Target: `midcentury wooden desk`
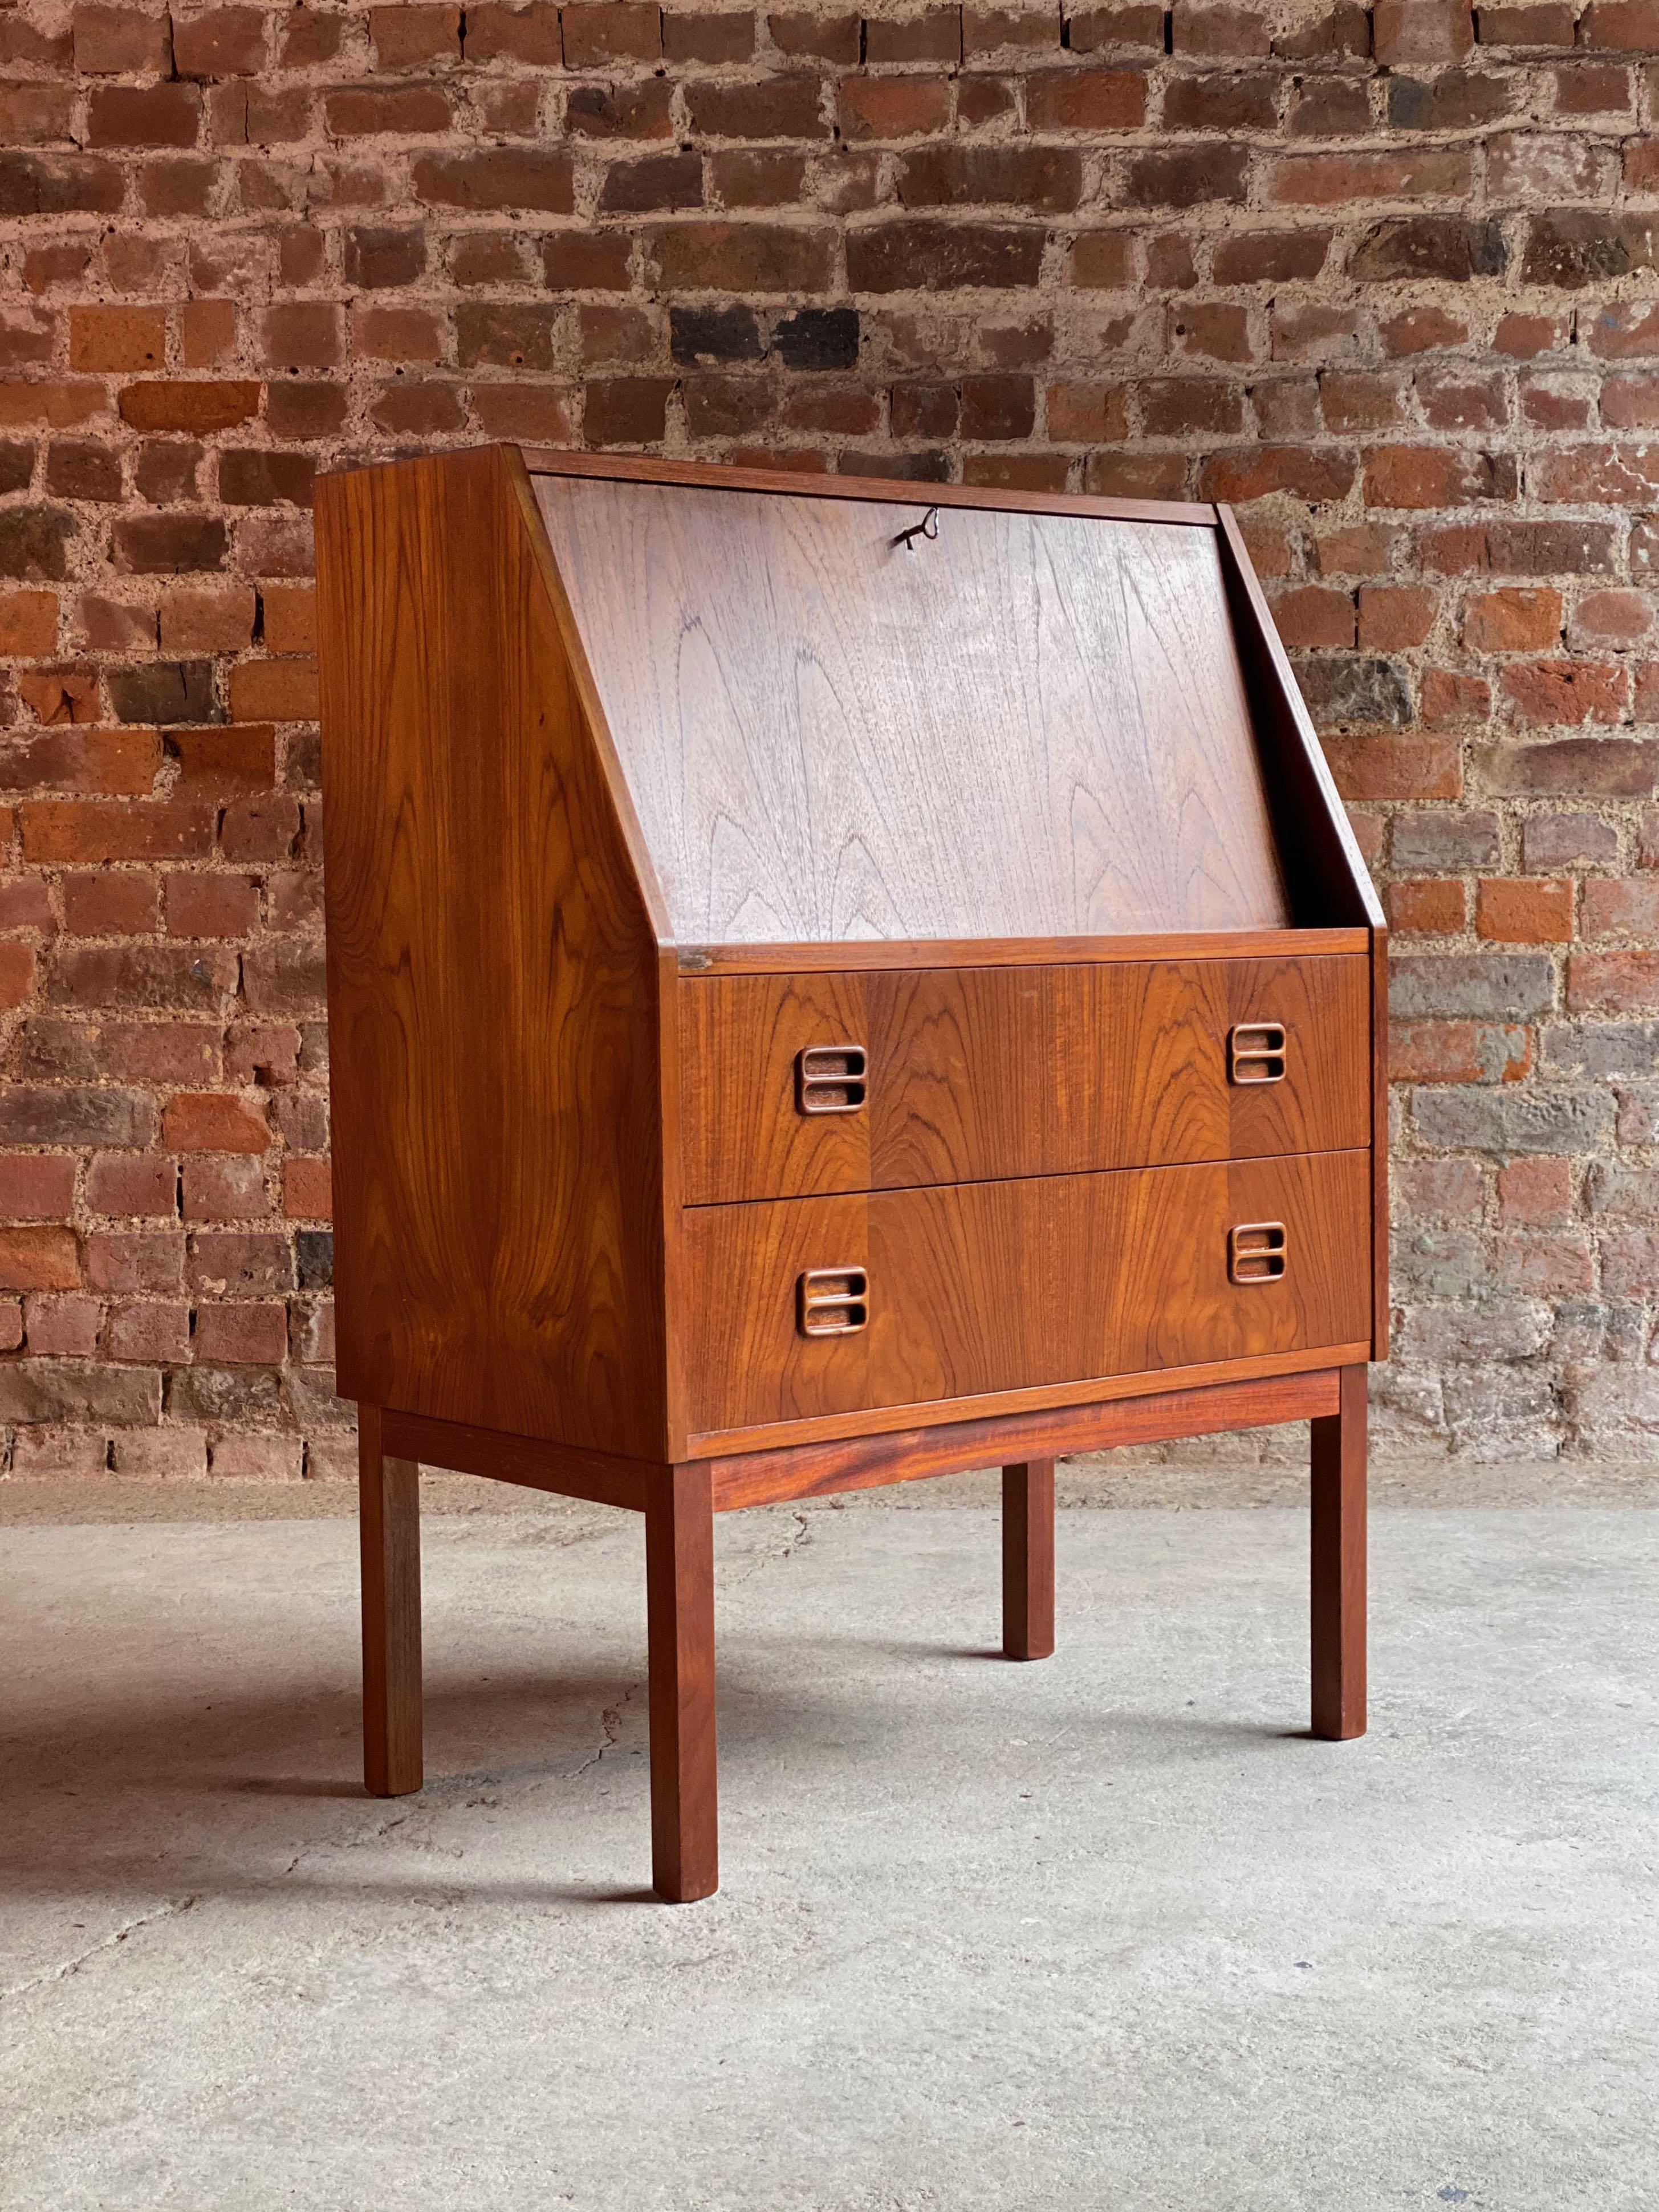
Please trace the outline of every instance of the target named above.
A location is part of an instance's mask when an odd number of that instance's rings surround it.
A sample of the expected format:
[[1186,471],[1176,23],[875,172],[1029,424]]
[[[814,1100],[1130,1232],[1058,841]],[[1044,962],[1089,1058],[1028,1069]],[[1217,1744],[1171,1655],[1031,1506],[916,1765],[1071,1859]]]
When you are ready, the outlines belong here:
[[634,1509],[645,1516],[653,1883],[665,1899],[703,1898],[717,1887],[712,1515],[734,1507],[1001,1463],[1006,1650],[1028,1659],[1053,1650],[1054,1461],[1060,1454],[1293,1419],[1312,1420],[1312,1727],[1327,1738],[1364,1729],[1365,1361],[1382,1355],[1386,1312],[1382,919],[1232,520],[1224,510],[781,475],[494,447],[343,473],[319,485],[339,1389],[360,1403],[367,1780],[381,1795],[422,1784],[417,1467],[422,1462]]

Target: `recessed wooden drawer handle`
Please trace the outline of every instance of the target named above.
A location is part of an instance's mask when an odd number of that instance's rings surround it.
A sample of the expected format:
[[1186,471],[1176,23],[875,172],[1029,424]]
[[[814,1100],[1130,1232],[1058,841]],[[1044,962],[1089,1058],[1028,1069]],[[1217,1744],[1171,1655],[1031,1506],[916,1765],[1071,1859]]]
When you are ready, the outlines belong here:
[[1248,1285],[1275,1281],[1284,1277],[1287,1267],[1287,1234],[1283,1223],[1268,1222],[1237,1224],[1229,1231],[1229,1277],[1235,1285]]
[[1228,1041],[1230,1079],[1242,1085],[1270,1083],[1283,1079],[1286,1072],[1286,1033],[1284,1026],[1272,1022],[1236,1025],[1230,1030]]
[[866,1100],[867,1054],[862,1045],[848,1044],[805,1048],[798,1054],[796,1063],[796,1101],[799,1112],[807,1115],[855,1112],[862,1109]]
[[799,1276],[797,1288],[797,1317],[799,1334],[816,1338],[854,1333],[865,1328],[868,1320],[868,1276],[865,1269],[843,1267],[810,1270]]

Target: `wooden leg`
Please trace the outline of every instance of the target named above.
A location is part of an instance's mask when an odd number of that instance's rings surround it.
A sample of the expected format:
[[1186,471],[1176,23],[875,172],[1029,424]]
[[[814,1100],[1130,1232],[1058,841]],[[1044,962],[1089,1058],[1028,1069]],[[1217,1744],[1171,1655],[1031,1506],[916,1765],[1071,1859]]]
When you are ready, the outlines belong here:
[[422,1719],[418,1467],[413,1462],[382,1457],[380,1410],[360,1407],[360,1523],[363,1671],[365,1785],[371,1796],[389,1796],[417,1792],[422,1784]]
[[1338,1740],[1359,1736],[1366,1729],[1366,1589],[1367,1368],[1358,1364],[1340,1370],[1340,1411],[1311,1423],[1311,1607],[1312,1730],[1316,1737]]
[[653,1888],[667,1902],[690,1902],[711,1895],[718,1886],[712,1490],[708,1469],[683,1465],[663,1470],[660,1489],[646,1508],[649,1729]]
[[1005,1466],[1003,1469],[1003,1611],[1005,1656],[1030,1661],[1051,1656],[1054,1648],[1054,1464],[1050,1459]]

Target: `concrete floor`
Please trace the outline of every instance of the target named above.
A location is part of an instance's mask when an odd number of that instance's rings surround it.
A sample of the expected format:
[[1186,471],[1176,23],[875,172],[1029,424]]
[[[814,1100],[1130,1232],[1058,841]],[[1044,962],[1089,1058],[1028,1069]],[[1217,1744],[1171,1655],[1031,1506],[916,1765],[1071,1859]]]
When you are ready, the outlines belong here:
[[1073,1510],[1060,1525],[1060,1653],[1036,1666],[997,1660],[997,1522],[978,1507],[735,1516],[719,1525],[724,1890],[705,1905],[667,1909],[648,1899],[641,1531],[598,1510],[428,1518],[428,1787],[422,1799],[375,1804],[356,1789],[354,1530],[343,1519],[9,1527],[1,1538],[0,2204],[9,2212],[292,2212],[575,2207],[582,2212],[1279,2212],[1466,2204],[1484,2212],[1650,2211],[1659,2201],[1659,1515],[1642,1509],[1382,1510],[1374,1519],[1373,1734],[1347,1747],[1307,1740],[1302,1514]]

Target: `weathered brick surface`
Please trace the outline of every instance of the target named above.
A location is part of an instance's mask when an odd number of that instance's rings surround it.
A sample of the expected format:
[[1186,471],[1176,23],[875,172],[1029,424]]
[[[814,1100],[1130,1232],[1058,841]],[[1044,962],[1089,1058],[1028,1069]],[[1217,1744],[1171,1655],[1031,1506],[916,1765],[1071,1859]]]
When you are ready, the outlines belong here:
[[309,489],[319,467],[483,436],[684,453],[929,480],[1233,500],[1241,514],[1396,929],[1397,1359],[1378,1387],[1387,1441],[1462,1451],[1652,1453],[1659,1405],[1659,165],[1652,139],[1659,33],[1653,0],[1534,0],[1472,10],[1450,0],[994,8],[574,4],[165,7],[143,0],[18,0],[0,15],[0,1422],[9,1468],[285,1476],[342,1466],[344,1413],[333,1400]]

